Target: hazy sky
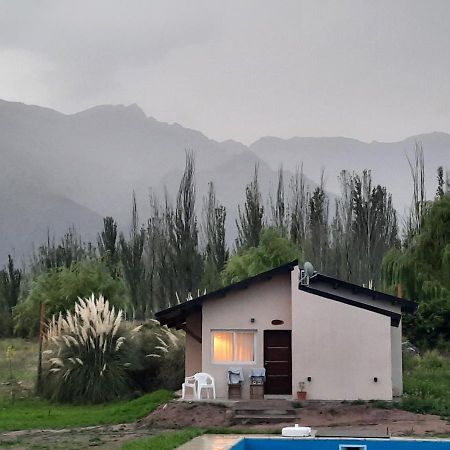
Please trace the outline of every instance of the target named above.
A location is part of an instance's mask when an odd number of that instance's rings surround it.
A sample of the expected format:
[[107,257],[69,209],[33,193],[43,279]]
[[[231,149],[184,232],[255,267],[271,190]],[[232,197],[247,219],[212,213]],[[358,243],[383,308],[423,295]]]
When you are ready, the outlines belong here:
[[146,113],[162,121],[175,122],[201,131],[210,137],[221,140],[232,138],[248,143],[263,135],[290,136],[348,136],[367,140],[397,140],[413,134],[438,130],[450,132],[450,0],[391,0],[229,1],[163,1],[0,0],[0,98],[47,106],[70,113],[99,104],[138,103]]

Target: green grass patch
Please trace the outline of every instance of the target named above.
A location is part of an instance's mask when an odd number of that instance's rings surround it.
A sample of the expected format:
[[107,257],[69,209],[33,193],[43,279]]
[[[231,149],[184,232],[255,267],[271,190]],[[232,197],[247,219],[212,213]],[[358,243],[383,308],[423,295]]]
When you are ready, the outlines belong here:
[[[261,430],[242,428],[213,427],[211,428],[186,428],[179,431],[171,431],[163,432],[151,437],[134,440],[126,443],[122,448],[122,450],[172,450],[198,436],[205,434],[260,434]],[[281,430],[278,428],[271,430],[265,430],[263,434],[280,434]]]
[[129,401],[122,401],[101,405],[74,405],[56,404],[37,398],[20,399],[13,403],[6,399],[0,400],[0,430],[17,430],[43,428],[54,428],[79,427],[97,425],[102,425],[132,422],[146,416],[159,405],[173,399],[172,391],[160,390]]
[[148,438],[139,439],[125,443],[121,450],[172,450],[196,437],[205,433],[204,430],[196,428],[187,428],[179,431],[164,432]]
[[406,356],[404,359],[404,396],[397,405],[403,409],[418,413],[423,413],[436,414],[446,418],[450,417],[450,358],[442,355],[436,351],[426,352],[423,356]]
[[33,340],[27,340],[18,338],[0,339],[0,398],[10,397],[10,386],[4,383],[10,380],[10,370],[9,361],[6,354],[9,346],[14,349],[11,363],[12,375],[14,380],[20,383],[20,390],[16,393],[20,396],[29,395],[33,393],[37,375],[38,349],[37,341]]

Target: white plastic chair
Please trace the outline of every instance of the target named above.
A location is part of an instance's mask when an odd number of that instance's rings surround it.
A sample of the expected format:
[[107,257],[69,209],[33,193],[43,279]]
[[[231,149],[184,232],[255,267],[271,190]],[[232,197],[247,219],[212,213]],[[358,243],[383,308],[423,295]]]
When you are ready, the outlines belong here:
[[182,399],[185,399],[186,392],[186,388],[191,388],[193,392],[193,397],[197,399],[197,391],[195,374],[194,376],[186,377],[184,383],[182,383]]
[[202,398],[202,390],[205,390],[207,398],[209,398],[209,392],[212,391],[212,398],[215,399],[216,395],[214,379],[212,376],[207,373],[197,373],[193,376],[197,382],[197,398],[200,399]]

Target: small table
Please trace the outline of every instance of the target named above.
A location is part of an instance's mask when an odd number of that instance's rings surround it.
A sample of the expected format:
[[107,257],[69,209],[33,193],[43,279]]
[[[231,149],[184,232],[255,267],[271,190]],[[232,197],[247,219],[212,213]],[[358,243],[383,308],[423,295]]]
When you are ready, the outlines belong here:
[[240,383],[236,384],[228,384],[228,398],[231,399],[240,399],[242,398],[241,393],[241,388],[242,384]]
[[250,399],[255,400],[263,400],[264,398],[264,384],[250,384]]

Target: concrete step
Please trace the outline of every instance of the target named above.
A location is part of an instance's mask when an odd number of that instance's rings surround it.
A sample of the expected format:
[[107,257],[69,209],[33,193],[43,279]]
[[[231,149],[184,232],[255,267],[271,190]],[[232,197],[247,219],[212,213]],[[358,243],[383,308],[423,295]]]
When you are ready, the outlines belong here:
[[287,408],[272,408],[268,407],[263,409],[237,408],[233,411],[235,415],[246,415],[250,416],[257,415],[272,415],[276,416],[287,415],[294,415],[295,417],[296,413],[295,409]]
[[255,414],[237,414],[232,417],[231,421],[235,424],[247,424],[266,423],[270,423],[291,422],[296,420],[296,414],[265,414],[261,413]]

